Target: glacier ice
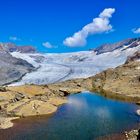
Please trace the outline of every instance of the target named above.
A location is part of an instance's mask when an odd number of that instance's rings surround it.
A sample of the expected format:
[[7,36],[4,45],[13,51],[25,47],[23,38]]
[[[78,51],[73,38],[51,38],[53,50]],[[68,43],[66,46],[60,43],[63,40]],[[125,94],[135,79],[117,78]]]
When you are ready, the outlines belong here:
[[38,85],[42,84],[46,84],[58,82],[76,78],[84,78],[95,75],[96,74],[100,72],[109,68],[114,68],[118,66],[123,64],[126,60],[128,56],[132,55],[134,53],[138,50],[140,50],[140,44],[136,47],[130,48],[127,46],[117,49],[111,52],[104,53],[97,55],[96,52],[92,51],[88,51],[69,53],[48,53],[44,54],[38,53],[28,54],[17,52],[15,52],[11,53],[13,57],[20,58],[27,61],[37,68],[37,70],[30,73],[28,73],[23,77],[21,81],[11,84],[11,86],[15,85],[32,84],[38,84]]

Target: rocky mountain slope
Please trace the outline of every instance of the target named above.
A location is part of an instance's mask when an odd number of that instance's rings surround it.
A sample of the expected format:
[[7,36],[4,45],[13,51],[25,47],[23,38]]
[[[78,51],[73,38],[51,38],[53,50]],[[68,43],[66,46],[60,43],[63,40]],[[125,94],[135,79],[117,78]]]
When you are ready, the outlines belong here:
[[137,61],[138,60],[139,62],[140,58],[140,51],[135,52],[132,56],[130,56],[128,57],[126,61],[126,63],[132,62],[133,61]]
[[133,100],[135,102],[140,102],[140,60],[139,62],[140,58],[139,52],[136,52],[135,54],[128,58],[125,64],[117,67],[118,68],[113,69],[109,69],[100,73],[93,77],[92,78],[92,89],[101,93],[103,93],[107,96],[121,97],[124,98]]
[[0,85],[2,85],[10,83],[14,81],[18,80],[27,73],[33,70],[34,68],[33,66],[24,60],[15,58],[7,52],[2,50],[0,52]]

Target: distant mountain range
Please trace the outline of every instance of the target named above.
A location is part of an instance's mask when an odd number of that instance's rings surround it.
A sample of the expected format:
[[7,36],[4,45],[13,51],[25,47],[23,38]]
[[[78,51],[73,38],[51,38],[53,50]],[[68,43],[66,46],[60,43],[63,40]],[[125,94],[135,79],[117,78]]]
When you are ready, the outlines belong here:
[[23,53],[35,53],[36,51],[35,47],[31,46],[17,46],[16,44],[12,43],[0,43],[0,50],[1,50],[9,52],[15,52],[15,51]]
[[123,48],[123,46],[128,46],[128,48],[132,48],[137,46],[140,45],[140,38],[131,38],[129,39],[123,40],[119,42],[114,43],[110,44],[112,43],[108,44],[110,43],[104,44],[100,46],[96,49],[94,49],[95,53],[96,51],[98,55],[99,54],[113,51],[120,48]]
[[[130,46],[127,48],[132,48],[137,46],[140,45],[140,38],[128,38],[130,39],[126,39],[115,43],[109,43],[103,44],[98,47],[95,49],[91,49],[91,51],[94,51],[98,54],[96,55],[100,54],[113,51],[117,49],[122,48],[124,46]],[[9,52],[13,52],[28,53],[36,53],[37,51],[35,47],[30,45],[19,46],[13,43],[0,43],[0,50],[3,50]]]

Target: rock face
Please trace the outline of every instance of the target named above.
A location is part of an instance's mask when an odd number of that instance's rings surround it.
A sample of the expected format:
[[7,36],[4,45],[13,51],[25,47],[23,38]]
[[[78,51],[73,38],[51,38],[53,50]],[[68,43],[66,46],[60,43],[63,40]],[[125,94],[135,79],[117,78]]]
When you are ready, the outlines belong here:
[[36,49],[32,46],[27,45],[29,46],[17,46],[16,44],[12,43],[0,43],[0,50],[3,50],[9,52],[15,52],[15,51],[23,53],[35,53],[36,51]]
[[8,52],[4,51],[1,50],[0,53],[0,85],[5,85],[3,84],[12,83],[10,82],[15,81],[19,79],[28,72],[29,72],[35,68],[30,64],[24,60],[15,58],[11,56]]
[[99,47],[93,51],[97,52],[97,54],[106,53],[106,52],[110,52],[123,47],[124,46],[130,45],[129,46],[129,48],[132,48],[138,46],[140,44],[139,41],[140,43],[140,38],[129,38],[131,39],[127,39],[116,43],[110,44],[112,43],[108,44],[104,44]]

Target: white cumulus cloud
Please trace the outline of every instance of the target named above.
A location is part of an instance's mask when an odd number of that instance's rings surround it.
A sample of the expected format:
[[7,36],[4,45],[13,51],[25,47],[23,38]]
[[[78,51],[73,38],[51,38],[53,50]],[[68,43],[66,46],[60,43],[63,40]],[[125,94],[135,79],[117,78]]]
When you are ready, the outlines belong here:
[[56,47],[49,42],[45,42],[41,44],[43,45],[43,46],[47,48],[52,48]]
[[101,12],[97,18],[94,18],[92,22],[86,25],[79,31],[75,33],[74,34],[73,36],[69,37],[66,38],[63,42],[63,44],[70,47],[85,46],[87,42],[86,40],[89,35],[101,33],[107,32],[112,30],[112,25],[110,24],[110,20],[109,20],[112,16],[112,15],[115,11],[115,9],[113,8],[106,8],[108,9],[104,9],[103,12]]
[[132,29],[132,32],[136,34],[140,34],[140,28],[134,28],[136,29]]

